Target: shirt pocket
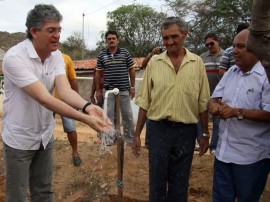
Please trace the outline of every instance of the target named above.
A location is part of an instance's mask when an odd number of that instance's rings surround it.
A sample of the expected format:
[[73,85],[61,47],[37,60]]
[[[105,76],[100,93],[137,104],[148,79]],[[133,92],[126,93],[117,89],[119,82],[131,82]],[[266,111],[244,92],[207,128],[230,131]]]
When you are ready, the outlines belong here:
[[194,96],[198,95],[199,91],[199,83],[197,78],[196,75],[188,74],[186,75],[184,80],[186,85],[183,88],[183,90],[185,94],[190,96]]
[[244,108],[253,109],[259,109],[260,107],[261,102],[262,98],[262,96],[261,92],[255,89],[251,88],[246,91],[246,99],[243,99],[243,103],[244,102],[246,107]]

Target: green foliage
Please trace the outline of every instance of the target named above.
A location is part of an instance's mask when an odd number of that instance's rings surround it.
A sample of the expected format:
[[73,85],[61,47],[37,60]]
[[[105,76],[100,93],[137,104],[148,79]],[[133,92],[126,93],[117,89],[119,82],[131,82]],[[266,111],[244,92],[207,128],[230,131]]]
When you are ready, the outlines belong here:
[[[146,56],[155,47],[162,44],[161,43],[160,26],[161,22],[166,16],[165,14],[154,11],[151,7],[143,5],[137,4],[131,4],[133,5],[122,6],[114,11],[108,13],[107,16],[108,20],[107,25],[107,30],[114,30],[118,32],[120,40],[119,46],[127,49],[133,57],[139,57]],[[99,42],[99,48],[104,47],[104,41]],[[103,41],[104,39],[104,32],[102,36]]]
[[85,55],[86,50],[86,46],[82,37],[81,33],[79,32],[73,32],[73,34],[66,39],[61,45],[60,50],[65,53],[69,55],[72,59],[77,60],[79,60],[83,58],[83,54]]

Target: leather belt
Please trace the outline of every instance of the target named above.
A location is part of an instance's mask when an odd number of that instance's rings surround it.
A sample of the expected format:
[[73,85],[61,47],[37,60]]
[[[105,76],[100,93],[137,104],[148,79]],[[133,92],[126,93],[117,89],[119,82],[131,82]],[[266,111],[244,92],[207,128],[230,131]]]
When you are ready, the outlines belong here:
[[160,120],[161,123],[165,125],[172,126],[181,126],[185,125],[185,124],[181,122],[177,122],[171,121],[167,119],[162,119],[164,120]]

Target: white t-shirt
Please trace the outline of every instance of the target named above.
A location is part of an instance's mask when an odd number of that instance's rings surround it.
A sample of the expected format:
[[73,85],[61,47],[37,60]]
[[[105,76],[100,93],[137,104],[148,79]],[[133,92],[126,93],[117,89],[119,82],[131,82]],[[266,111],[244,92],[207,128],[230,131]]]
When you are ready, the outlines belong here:
[[42,63],[32,44],[31,40],[27,39],[11,48],[5,55],[3,63],[5,90],[5,98],[3,104],[3,121],[2,137],[4,142],[9,146],[13,148],[25,150],[35,150],[39,149],[41,141],[45,148],[53,134],[54,125],[55,125],[52,112],[44,107],[26,93],[22,88],[39,80],[41,82],[45,85],[52,96],[53,93],[55,77],[61,74],[65,74],[65,65],[60,51],[58,50],[54,52]]

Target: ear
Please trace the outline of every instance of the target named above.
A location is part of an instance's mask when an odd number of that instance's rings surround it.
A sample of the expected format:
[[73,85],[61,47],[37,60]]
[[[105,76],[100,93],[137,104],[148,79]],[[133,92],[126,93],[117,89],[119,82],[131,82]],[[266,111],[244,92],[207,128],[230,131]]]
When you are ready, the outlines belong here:
[[30,28],[30,32],[32,36],[34,39],[37,38],[37,30],[34,28]]
[[184,31],[182,32],[185,37],[185,39],[188,35],[188,31]]

